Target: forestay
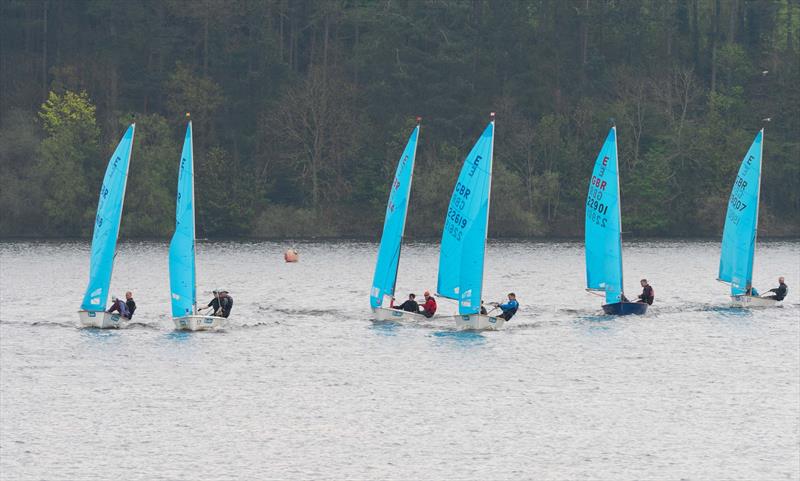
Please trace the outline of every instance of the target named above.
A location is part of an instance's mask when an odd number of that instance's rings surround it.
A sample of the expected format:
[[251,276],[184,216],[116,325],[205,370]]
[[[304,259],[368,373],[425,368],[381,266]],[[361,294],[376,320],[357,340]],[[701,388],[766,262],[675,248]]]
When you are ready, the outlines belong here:
[[621,302],[623,289],[620,202],[616,127],[612,127],[595,162],[587,196],[585,216],[585,248],[587,287],[591,290],[605,291],[607,305]]
[[108,164],[100,191],[92,241],[89,282],[80,308],[87,311],[104,311],[107,302],[123,207],[135,125],[131,124],[123,136],[111,157]]
[[465,160],[450,201],[443,231],[440,253],[437,290],[440,296],[457,300],[460,314],[465,315],[478,313],[480,309],[490,198],[493,152],[494,121],[491,121]]
[[407,216],[414,165],[419,132],[419,124],[412,132],[410,137],[399,161],[391,188],[385,216],[385,220],[370,296],[371,307],[376,308],[381,306],[385,297],[394,295],[400,256],[402,240]]
[[729,199],[723,234],[718,280],[730,283],[732,296],[746,294],[752,284],[753,267],[757,229],[762,155],[763,151],[763,128],[756,136],[742,162]]
[[196,298],[195,286],[196,277],[195,254],[195,222],[192,126],[190,121],[187,129],[180,162],[176,203],[176,228],[170,244],[169,253],[169,266],[172,313],[173,317],[189,316],[195,314]]

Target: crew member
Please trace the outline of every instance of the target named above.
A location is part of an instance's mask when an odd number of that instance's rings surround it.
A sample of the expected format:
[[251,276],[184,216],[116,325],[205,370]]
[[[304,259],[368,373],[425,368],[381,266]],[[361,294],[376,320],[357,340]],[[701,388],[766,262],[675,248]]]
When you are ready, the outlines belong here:
[[398,306],[393,306],[394,298],[392,298],[392,302],[390,304],[390,308],[399,309],[404,311],[409,312],[419,313],[419,306],[415,299],[415,294],[411,293],[408,298],[405,302]]
[[782,301],[786,296],[788,292],[788,286],[785,284],[783,275],[778,279],[779,283],[779,287],[771,289],[767,291],[775,294],[771,296],[767,296],[767,298],[776,300],[777,301]]
[[648,305],[652,305],[654,301],[654,291],[652,287],[651,287],[646,279],[641,279],[640,283],[643,288],[642,294],[638,296],[638,302],[647,303]]
[[433,317],[437,309],[436,300],[431,296],[429,291],[426,290],[424,293],[425,302],[419,307],[421,308],[420,313],[429,318]]
[[132,296],[132,293],[133,292],[129,291],[125,294],[126,298],[126,302],[125,303],[129,313],[129,318],[132,318],[137,307],[135,302]]
[[120,315],[125,318],[130,319],[130,314],[127,307],[126,303],[119,299],[115,296],[112,296],[112,306],[106,311],[110,313],[115,312],[119,312]]
[[515,315],[519,307],[518,300],[517,302],[515,293],[510,293],[506,296],[508,297],[508,302],[497,306],[503,311],[498,317],[502,318],[508,321]]

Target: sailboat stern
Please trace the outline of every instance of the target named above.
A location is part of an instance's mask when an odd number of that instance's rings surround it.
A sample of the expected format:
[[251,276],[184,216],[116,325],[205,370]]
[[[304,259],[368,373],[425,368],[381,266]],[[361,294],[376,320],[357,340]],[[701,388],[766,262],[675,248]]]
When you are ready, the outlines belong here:
[[227,319],[222,317],[212,316],[193,315],[172,318],[176,329],[177,330],[199,331],[206,330],[215,330],[225,326],[227,323]]
[[777,301],[773,299],[744,295],[731,295],[731,306],[738,308],[752,308],[775,307],[782,305],[781,301]]
[[498,330],[502,328],[505,322],[505,319],[501,317],[496,317],[478,314],[471,314],[469,315],[459,315],[455,316],[456,327],[460,330],[470,330],[474,331],[493,330]]
[[641,315],[645,314],[649,305],[643,302],[620,302],[616,303],[612,303],[603,305],[602,308],[605,314],[610,315],[616,315],[620,316],[633,314],[637,315]]
[[80,321],[82,326],[102,329],[119,328],[124,318],[119,313],[110,313],[103,311],[94,311],[80,310],[78,312]]

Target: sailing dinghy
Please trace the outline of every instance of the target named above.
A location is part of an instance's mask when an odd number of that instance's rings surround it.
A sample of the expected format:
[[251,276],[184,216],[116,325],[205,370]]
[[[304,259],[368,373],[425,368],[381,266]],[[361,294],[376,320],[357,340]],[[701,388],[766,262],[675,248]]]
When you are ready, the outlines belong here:
[[370,297],[371,309],[376,320],[424,320],[427,318],[421,314],[394,309],[390,307],[382,307],[386,303],[390,303],[394,296],[402,244],[402,240],[407,217],[408,207],[420,126],[417,118],[418,124],[412,132],[398,163],[395,176],[391,186],[386,212],[384,226],[378,253]]
[[123,318],[119,313],[107,313],[106,308],[122,213],[134,134],[136,124],[131,124],[117,146],[109,161],[100,191],[92,241],[89,280],[79,314],[82,326],[101,328],[118,328]]
[[585,214],[585,246],[587,291],[604,292],[606,302],[602,307],[605,314],[614,315],[645,314],[649,304],[642,302],[628,302],[625,298],[623,288],[623,271],[621,237],[621,211],[616,126],[610,130],[595,163],[588,191]]
[[762,129],[757,135],[741,163],[729,200],[724,227],[722,242],[718,280],[730,284],[732,306],[737,307],[766,307],[779,305],[780,301],[751,295],[754,260],[757,232],[764,130]]
[[195,210],[194,189],[192,123],[189,121],[186,132],[179,169],[178,184],[176,200],[176,229],[169,246],[169,264],[171,303],[173,320],[176,329],[194,331],[215,329],[224,324],[226,319],[222,317],[201,315],[198,311],[196,299],[195,226]]
[[466,158],[451,197],[443,231],[440,252],[437,290],[439,296],[458,301],[458,315],[454,317],[457,328],[467,330],[489,330],[501,328],[505,322],[503,318],[480,314],[491,187],[495,121],[493,112],[490,122]]

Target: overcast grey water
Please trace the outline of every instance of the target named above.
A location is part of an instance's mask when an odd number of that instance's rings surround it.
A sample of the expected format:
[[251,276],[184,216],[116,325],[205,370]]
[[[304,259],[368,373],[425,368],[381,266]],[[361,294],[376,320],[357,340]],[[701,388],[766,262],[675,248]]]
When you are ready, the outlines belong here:
[[[407,325],[371,322],[368,298],[377,246],[372,243],[341,242],[299,243],[300,263],[286,265],[281,256],[287,242],[201,242],[198,247],[198,298],[208,301],[213,287],[228,288],[235,300],[230,326],[221,333],[175,333],[170,317],[166,243],[130,242],[120,244],[111,288],[118,296],[131,289],[139,308],[127,328],[106,331],[79,328],[77,312],[87,280],[89,244],[84,242],[17,242],[0,244],[0,478],[4,480],[376,479],[563,480],[799,480],[800,471],[800,242],[759,242],[754,283],[763,293],[783,274],[791,290],[782,308],[743,311],[727,307],[728,286],[716,282],[719,242],[627,241],[623,248],[627,294],[637,294],[638,280],[647,276],[656,291],[656,302],[644,317],[603,317],[600,299],[585,292],[582,243],[489,242],[484,298],[496,301],[513,289],[522,308],[502,332],[461,333],[438,321]],[[403,248],[397,295],[436,289],[438,244],[412,242]],[[440,312],[454,312],[455,305],[440,298]]]

